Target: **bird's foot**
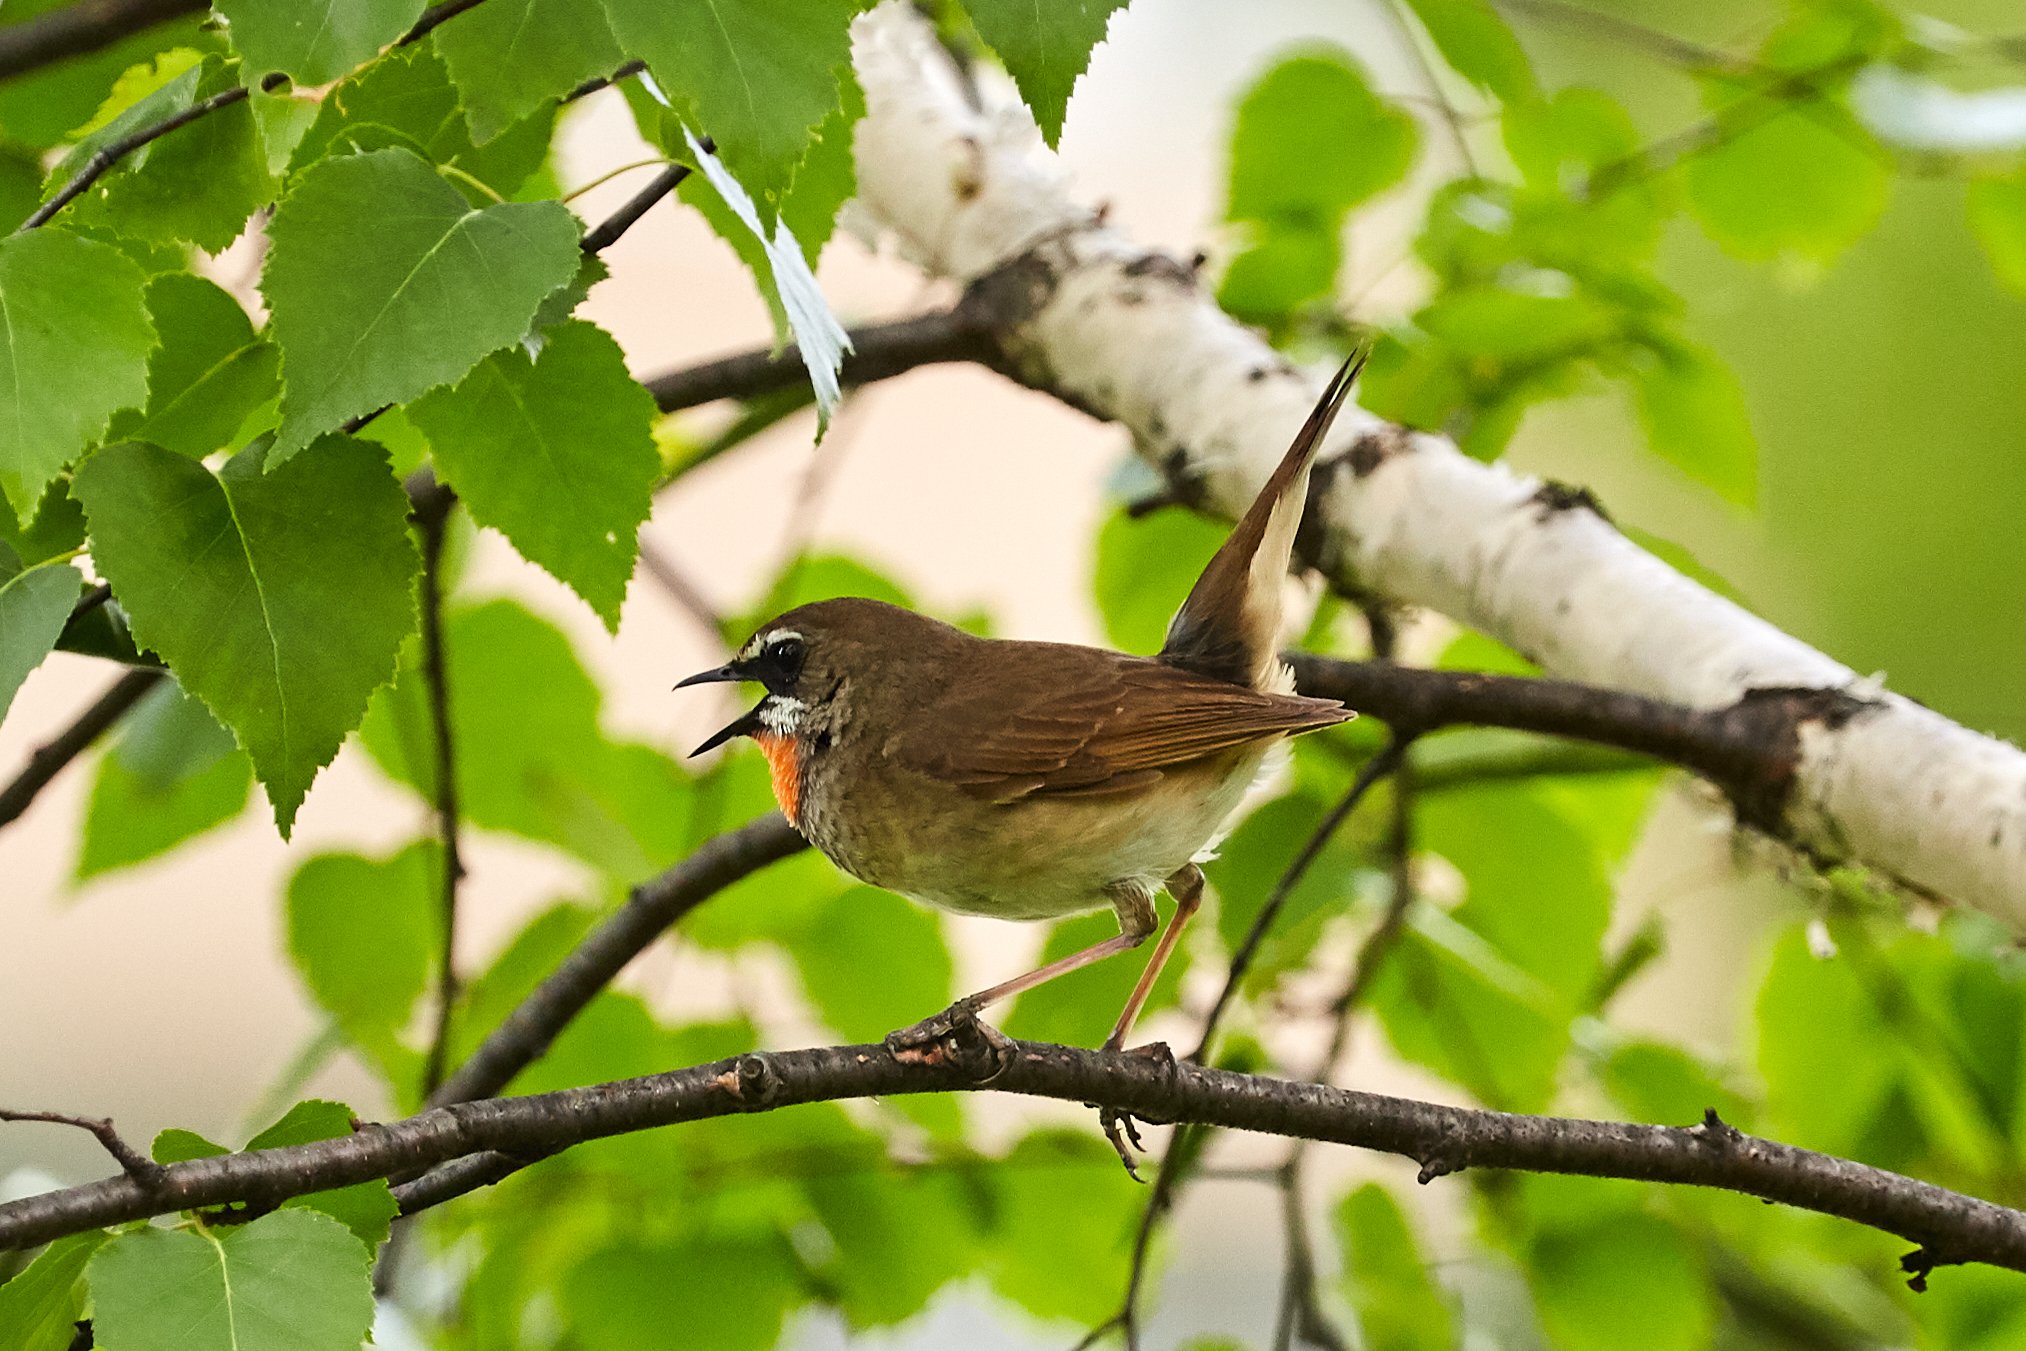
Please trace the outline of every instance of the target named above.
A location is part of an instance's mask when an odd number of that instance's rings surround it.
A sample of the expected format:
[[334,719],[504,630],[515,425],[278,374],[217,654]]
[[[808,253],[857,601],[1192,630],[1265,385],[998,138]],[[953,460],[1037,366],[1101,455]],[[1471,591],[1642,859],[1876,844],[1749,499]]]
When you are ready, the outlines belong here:
[[[1147,1152],[1137,1129],[1139,1122],[1130,1112],[1106,1106],[1099,1109],[1099,1124],[1107,1140],[1115,1150],[1129,1176],[1135,1181],[1144,1181],[1137,1172],[1134,1154]],[[1108,1040],[1102,1049],[1109,1051],[1120,1051],[1125,1055],[1153,1059],[1172,1071],[1176,1063],[1172,1050],[1165,1042],[1158,1041],[1125,1050]]]
[[968,1031],[985,1027],[978,1017],[978,1005],[970,999],[959,999],[942,1012],[907,1027],[890,1032],[884,1039],[885,1048],[896,1054],[906,1051],[918,1051],[941,1041],[962,1030]]

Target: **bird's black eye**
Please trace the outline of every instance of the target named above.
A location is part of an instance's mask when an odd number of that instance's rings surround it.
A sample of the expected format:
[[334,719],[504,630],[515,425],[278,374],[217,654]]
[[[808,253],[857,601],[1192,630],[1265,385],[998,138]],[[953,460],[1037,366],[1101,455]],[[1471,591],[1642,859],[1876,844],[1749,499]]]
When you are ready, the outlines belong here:
[[803,641],[797,637],[784,637],[771,642],[766,648],[763,655],[771,663],[785,671],[792,672],[798,668],[803,658],[805,649]]

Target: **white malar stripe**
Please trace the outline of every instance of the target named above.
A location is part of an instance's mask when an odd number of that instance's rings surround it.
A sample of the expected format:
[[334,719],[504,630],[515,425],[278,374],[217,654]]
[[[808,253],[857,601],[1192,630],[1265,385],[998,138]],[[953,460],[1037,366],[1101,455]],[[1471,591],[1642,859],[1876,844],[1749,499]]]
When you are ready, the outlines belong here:
[[793,735],[807,706],[803,701],[792,696],[780,695],[770,695],[755,709],[755,716],[763,726],[775,734],[785,736]]

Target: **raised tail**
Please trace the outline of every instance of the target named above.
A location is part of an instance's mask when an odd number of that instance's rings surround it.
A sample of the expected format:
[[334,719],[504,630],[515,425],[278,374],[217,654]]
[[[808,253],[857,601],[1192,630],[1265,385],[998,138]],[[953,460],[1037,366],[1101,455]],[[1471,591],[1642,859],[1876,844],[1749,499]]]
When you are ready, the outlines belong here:
[[1183,670],[1260,689],[1285,688],[1278,652],[1284,583],[1306,499],[1312,458],[1340,411],[1370,348],[1362,344],[1336,373],[1286,453],[1240,521],[1202,573],[1170,625],[1159,659]]

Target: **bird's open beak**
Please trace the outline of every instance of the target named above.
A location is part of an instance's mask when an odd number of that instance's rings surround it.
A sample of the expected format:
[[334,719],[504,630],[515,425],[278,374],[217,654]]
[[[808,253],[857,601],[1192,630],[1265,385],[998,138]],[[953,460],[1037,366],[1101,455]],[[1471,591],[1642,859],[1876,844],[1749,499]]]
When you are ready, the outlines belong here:
[[719,731],[697,747],[690,754],[690,759],[714,749],[737,736],[749,734],[763,726],[757,716],[758,711],[756,707]]
[[[738,736],[747,734],[761,727],[756,708],[743,715],[712,736],[690,753],[691,758],[709,751]],[[713,669],[700,672],[677,682],[675,689],[709,683],[726,683],[746,681],[754,678],[741,668],[737,661]]]

